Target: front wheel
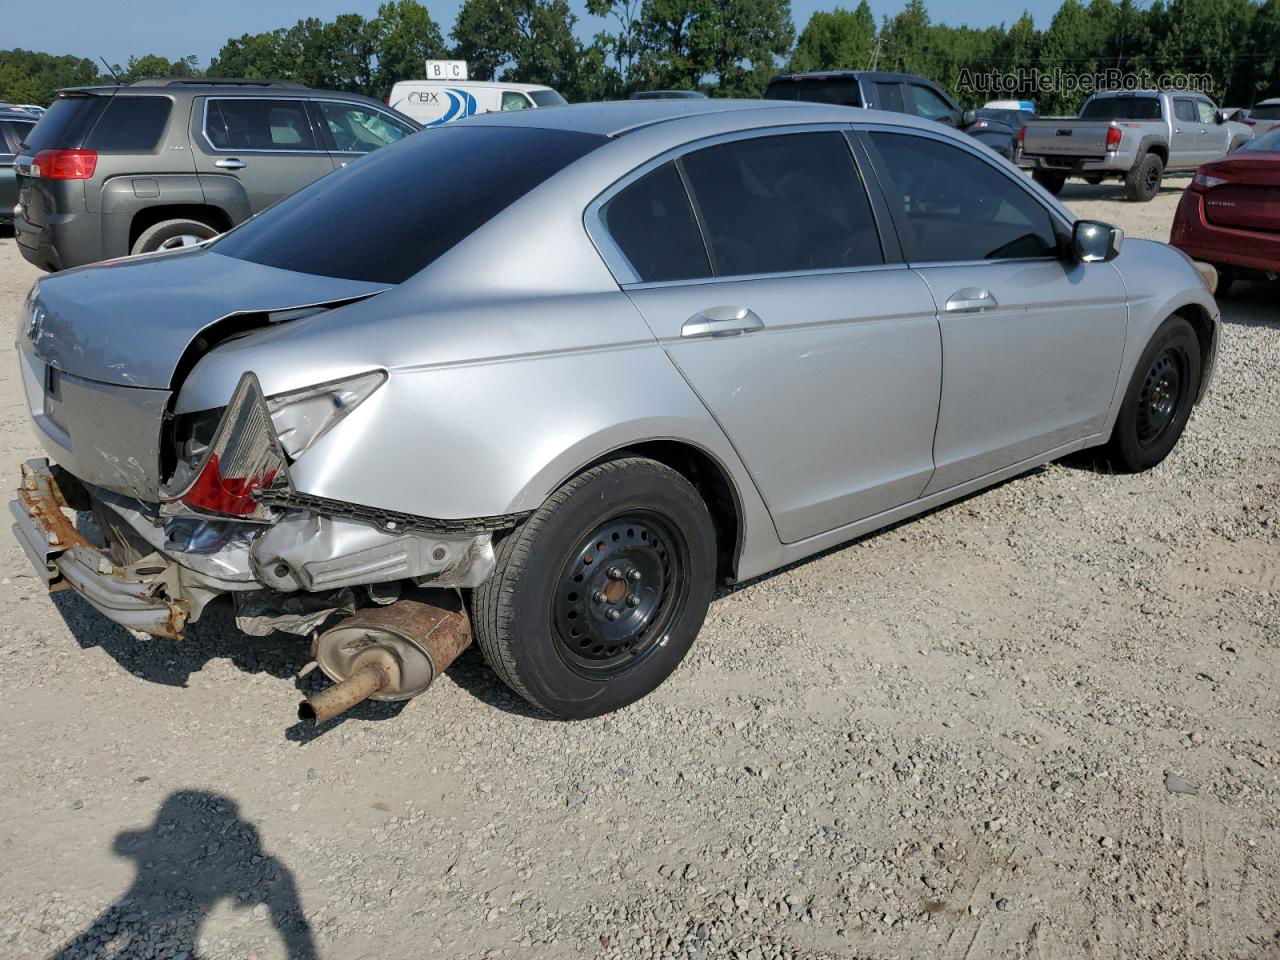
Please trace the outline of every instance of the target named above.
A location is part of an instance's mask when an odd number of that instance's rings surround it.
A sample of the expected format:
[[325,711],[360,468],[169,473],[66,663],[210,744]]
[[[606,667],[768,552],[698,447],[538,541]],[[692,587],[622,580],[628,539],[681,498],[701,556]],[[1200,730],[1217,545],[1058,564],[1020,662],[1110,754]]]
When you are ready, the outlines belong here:
[[565,484],[499,546],[495,573],[473,593],[473,620],[478,643],[487,662],[500,678],[529,702],[564,720],[592,717],[624,707],[650,693],[678,666],[701,628],[713,591],[717,556],[715,529],[706,506],[696,489],[680,473],[645,457],[622,457],[594,467]]
[[1190,415],[1200,383],[1201,357],[1199,341],[1190,323],[1182,317],[1173,316],[1163,323],[1144,350],[1134,371],[1120,409],[1107,450],[1109,460],[1116,469],[1123,472],[1140,472],[1156,466],[1169,454],[1182,434]]
[[1056,196],[1061,192],[1066,181],[1066,175],[1037,169],[1033,172],[1033,179],[1052,195]]

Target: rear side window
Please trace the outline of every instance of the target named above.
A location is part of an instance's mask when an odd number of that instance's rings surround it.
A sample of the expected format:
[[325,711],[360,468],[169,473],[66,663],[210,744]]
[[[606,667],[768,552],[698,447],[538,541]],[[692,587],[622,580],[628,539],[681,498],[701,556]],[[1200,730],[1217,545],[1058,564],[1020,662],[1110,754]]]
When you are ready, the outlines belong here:
[[689,154],[682,161],[705,228],[716,275],[744,275],[851,267],[884,262],[867,193],[860,181],[848,143],[839,132],[778,135],[723,144]]
[[222,150],[313,151],[318,150],[303,100],[233,98],[211,99],[207,101],[205,133],[212,146]]
[[143,96],[114,96],[109,103],[84,146],[103,152],[130,152],[151,151],[156,148],[164,131],[173,104],[167,97]]
[[844,78],[809,78],[796,80],[782,79],[770,81],[765,94],[765,99],[814,102],[855,107],[863,106],[856,78],[846,77]]
[[[442,127],[379,150],[291,195],[212,243],[212,249],[221,254],[291,271],[380,283],[400,283],[417,273],[545,180],[608,141],[604,137],[574,132],[518,127]],[[448,171],[446,190],[424,177],[424,171]],[[541,241],[535,236],[508,239],[533,245]]]
[[931,138],[914,135],[878,132],[870,134],[891,183],[889,202],[896,204],[909,229],[909,257],[914,262],[941,262],[1052,256],[1058,245],[1049,213],[1031,194],[990,163],[962,149]]
[[1194,102],[1188,99],[1178,99],[1174,101],[1174,112],[1176,120],[1191,122],[1197,122],[1197,115]]
[[877,106],[880,109],[894,112],[907,113],[900,83],[894,82],[876,82]]
[[32,154],[48,149],[69,149],[82,147],[85,139],[105,108],[110,98],[105,96],[72,96],[58,98],[39,121],[26,139],[25,153]]
[[643,282],[672,281],[708,277],[711,271],[706,252],[687,193],[674,163],[667,163],[634,182],[608,201],[601,209],[601,221]]

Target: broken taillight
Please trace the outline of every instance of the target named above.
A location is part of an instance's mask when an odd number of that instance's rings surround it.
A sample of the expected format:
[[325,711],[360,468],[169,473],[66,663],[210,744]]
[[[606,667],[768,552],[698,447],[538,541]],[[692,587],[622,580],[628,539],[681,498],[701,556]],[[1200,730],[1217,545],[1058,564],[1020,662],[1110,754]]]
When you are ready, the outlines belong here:
[[263,492],[292,490],[286,458],[272,423],[271,415],[255,375],[250,371],[243,375],[194,476],[181,489],[163,491],[163,497],[171,506],[179,503],[192,510],[251,520],[271,520],[271,509],[259,500]]

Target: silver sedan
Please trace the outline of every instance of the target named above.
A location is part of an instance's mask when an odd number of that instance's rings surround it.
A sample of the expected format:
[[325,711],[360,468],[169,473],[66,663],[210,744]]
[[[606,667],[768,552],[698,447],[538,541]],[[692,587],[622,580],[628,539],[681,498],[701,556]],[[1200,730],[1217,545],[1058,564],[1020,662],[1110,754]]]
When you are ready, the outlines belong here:
[[[362,159],[199,248],[124,259],[42,278],[32,291],[19,356],[35,430],[53,461],[29,461],[13,508],[18,536],[52,589],[72,588],[110,619],[146,633],[175,637],[215,599],[230,597],[242,630],[315,634],[311,653],[337,685],[302,704],[301,715],[324,720],[364,697],[399,700],[422,692],[474,636],[494,672],[530,702],[562,718],[598,715],[642,698],[675,669],[697,636],[717,582],[744,581],[1086,447],[1100,446],[1117,470],[1148,470],[1168,455],[1208,386],[1220,331],[1219,311],[1194,265],[1177,250],[1075,217],[1003,159],[949,128],[902,115],[798,103],[710,100],[615,103],[485,116],[413,137]],[[67,507],[92,512],[97,524],[71,525]]]

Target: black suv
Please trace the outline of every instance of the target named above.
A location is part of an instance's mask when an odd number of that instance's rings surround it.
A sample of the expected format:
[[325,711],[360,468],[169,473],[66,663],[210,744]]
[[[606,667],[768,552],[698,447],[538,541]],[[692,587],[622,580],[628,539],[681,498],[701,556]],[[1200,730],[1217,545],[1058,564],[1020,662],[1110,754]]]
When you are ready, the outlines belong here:
[[830,71],[779,75],[769,81],[764,99],[806,101],[883,110],[914,115],[959,128],[965,124],[965,113],[939,86],[924,78],[913,74],[867,71]]
[[315,90],[291,83],[245,80],[149,79],[118,86],[65,89],[21,145],[15,164],[20,199],[15,215],[15,236],[25,259],[46,270],[59,270],[104,259],[194,244],[218,234],[318,178],[375,149],[419,130],[421,125],[371,99],[344,93]]

